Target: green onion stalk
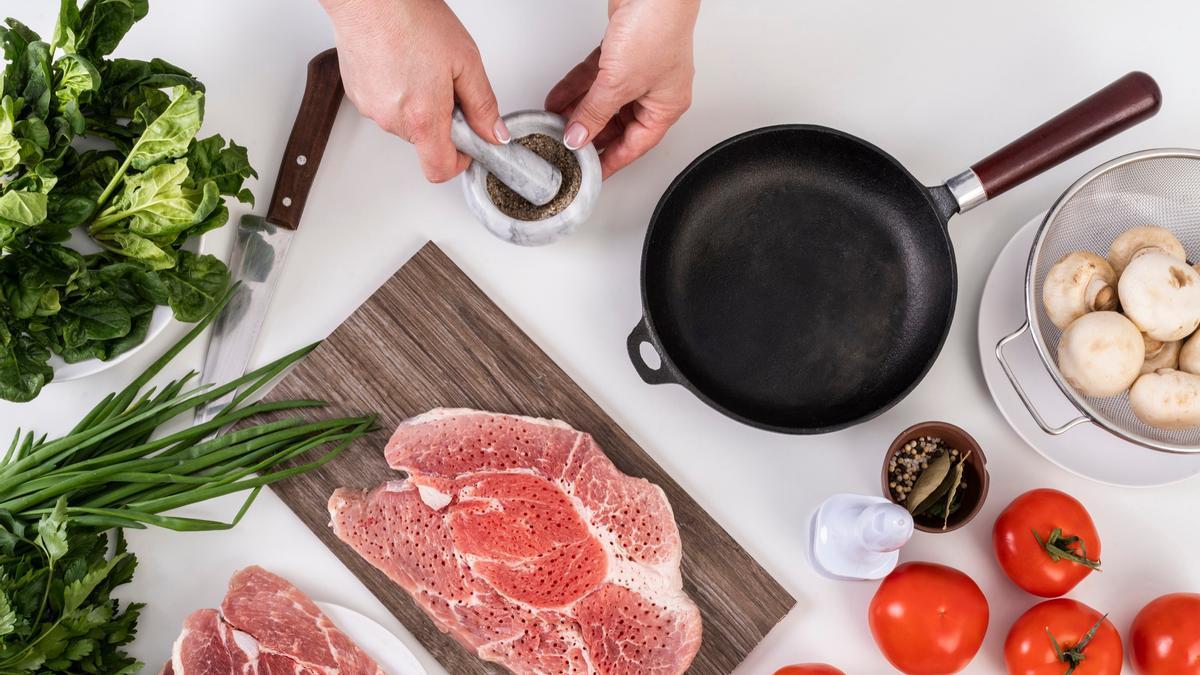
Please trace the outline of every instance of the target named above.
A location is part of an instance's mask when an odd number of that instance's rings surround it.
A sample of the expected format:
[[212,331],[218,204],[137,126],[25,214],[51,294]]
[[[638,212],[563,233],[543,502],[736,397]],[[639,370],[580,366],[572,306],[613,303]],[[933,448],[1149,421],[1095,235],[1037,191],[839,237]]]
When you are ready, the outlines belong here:
[[[71,525],[102,530],[116,527],[140,529],[153,525],[179,531],[229,529],[238,523],[263,487],[316,468],[332,460],[374,427],[375,415],[344,417],[310,421],[298,416],[250,425],[255,416],[324,406],[324,401],[308,399],[249,403],[253,395],[312,350],[316,344],[298,350],[220,386],[189,387],[198,373],[193,371],[156,389],[145,387],[169,362],[204,330],[230,298],[231,288],[215,308],[193,329],[127,387],[104,398],[64,436],[52,439],[16,430],[0,465],[0,528],[7,523],[35,524],[63,502]],[[164,515],[174,510],[228,494],[248,493],[236,515],[227,522]],[[231,392],[238,394],[210,421],[156,438],[156,432],[167,423]],[[231,425],[239,425],[233,432],[217,433]]]

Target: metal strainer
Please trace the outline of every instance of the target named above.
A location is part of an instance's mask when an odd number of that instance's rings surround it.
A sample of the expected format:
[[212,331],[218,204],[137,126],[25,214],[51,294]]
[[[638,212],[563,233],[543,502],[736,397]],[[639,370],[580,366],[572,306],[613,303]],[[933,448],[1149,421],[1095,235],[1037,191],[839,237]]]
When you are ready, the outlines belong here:
[[[1057,347],[1061,331],[1050,321],[1041,304],[1042,286],[1051,267],[1068,252],[1084,250],[1104,256],[1112,240],[1127,229],[1150,224],[1165,227],[1176,235],[1193,261],[1200,258],[1200,151],[1187,149],[1153,149],[1130,154],[1105,163],[1077,180],[1050,209],[1038,231],[1030,253],[1025,282],[1026,321],[1016,331],[999,341],[995,350],[1005,372],[1033,419],[1047,434],[1058,435],[1089,421],[1124,439],[1155,450],[1177,453],[1200,453],[1200,427],[1178,431],[1161,430],[1142,423],[1133,413],[1126,394],[1105,398],[1083,397],[1067,384],[1057,367]],[[1019,383],[1004,356],[1004,346],[1031,329],[1036,348],[1047,371],[1081,415],[1056,427],[1043,418]]]

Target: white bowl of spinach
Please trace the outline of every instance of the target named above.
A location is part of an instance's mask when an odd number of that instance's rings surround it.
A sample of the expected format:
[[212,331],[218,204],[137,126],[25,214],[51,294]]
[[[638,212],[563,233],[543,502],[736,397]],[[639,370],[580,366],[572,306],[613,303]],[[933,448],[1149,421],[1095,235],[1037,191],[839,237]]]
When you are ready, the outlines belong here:
[[217,135],[199,136],[204,112],[204,86],[188,72],[160,59],[142,60],[111,57],[122,37],[148,12],[148,1],[65,0],[49,40],[11,17],[0,30],[5,63],[0,91],[0,398],[13,401],[33,400],[48,381],[98,372],[134,350],[173,319],[194,323],[211,309],[228,283],[229,272],[221,260],[196,248],[199,236],[228,222],[228,200],[254,203],[243,183],[255,174],[244,148]]

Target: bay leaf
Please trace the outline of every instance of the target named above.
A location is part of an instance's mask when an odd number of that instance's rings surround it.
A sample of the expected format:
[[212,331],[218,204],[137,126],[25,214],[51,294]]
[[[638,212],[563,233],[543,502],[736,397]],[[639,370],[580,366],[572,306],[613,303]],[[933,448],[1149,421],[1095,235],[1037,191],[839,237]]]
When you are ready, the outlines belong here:
[[971,450],[967,450],[955,466],[952,472],[953,480],[947,495],[944,512],[943,526],[943,530],[948,529],[948,524],[949,518],[952,512],[953,503],[963,476],[966,462],[971,454]]
[[932,497],[950,473],[951,465],[949,454],[943,451],[931,460],[915,481],[906,501],[906,506],[911,514],[915,515],[923,504]]

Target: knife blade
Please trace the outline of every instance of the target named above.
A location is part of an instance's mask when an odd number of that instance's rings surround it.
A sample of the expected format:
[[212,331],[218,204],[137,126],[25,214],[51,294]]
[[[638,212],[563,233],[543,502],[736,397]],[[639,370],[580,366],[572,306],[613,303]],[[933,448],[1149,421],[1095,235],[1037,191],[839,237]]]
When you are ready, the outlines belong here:
[[[221,384],[235,379],[244,373],[255,346],[291,243],[298,229],[305,204],[344,94],[336,49],[329,49],[317,55],[308,64],[305,90],[287,142],[266,215],[246,215],[240,220],[230,260],[231,283],[240,283],[233,297],[214,321],[200,378],[200,384]],[[234,398],[236,391],[210,402],[196,412],[194,424],[199,424],[212,419]]]

